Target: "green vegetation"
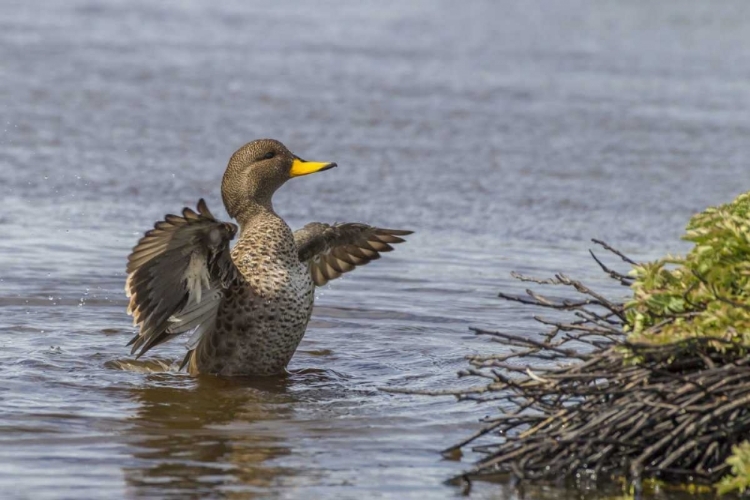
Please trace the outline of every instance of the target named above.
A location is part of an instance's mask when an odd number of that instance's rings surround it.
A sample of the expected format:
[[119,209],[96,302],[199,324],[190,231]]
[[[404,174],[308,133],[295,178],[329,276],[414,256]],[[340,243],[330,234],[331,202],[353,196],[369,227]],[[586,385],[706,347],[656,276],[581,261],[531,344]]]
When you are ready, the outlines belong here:
[[626,304],[628,341],[656,344],[669,344],[689,338],[706,337],[718,339],[713,345],[716,349],[745,348],[750,345],[750,193],[745,193],[729,204],[709,209],[693,217],[688,225],[684,239],[696,244],[685,257],[671,256],[653,262],[635,266],[631,274],[635,277],[633,300]]
[[718,493],[723,494],[734,491],[742,493],[750,488],[750,443],[745,442],[733,448],[733,452],[731,457],[727,459],[727,463],[732,466],[731,475],[724,478],[717,484]]

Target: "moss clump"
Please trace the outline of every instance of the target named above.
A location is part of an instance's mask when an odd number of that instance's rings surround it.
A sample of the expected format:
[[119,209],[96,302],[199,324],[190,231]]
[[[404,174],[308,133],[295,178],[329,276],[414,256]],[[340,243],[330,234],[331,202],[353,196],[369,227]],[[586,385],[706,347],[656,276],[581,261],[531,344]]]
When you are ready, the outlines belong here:
[[722,350],[733,347],[742,348],[750,346],[750,193],[745,193],[730,203],[708,209],[692,218],[683,239],[694,243],[692,250],[685,256],[668,256],[656,261],[635,266],[631,274],[635,279],[632,286],[634,293],[632,300],[626,304],[628,341],[655,344],[669,344],[686,339],[702,337],[721,339],[713,347]]

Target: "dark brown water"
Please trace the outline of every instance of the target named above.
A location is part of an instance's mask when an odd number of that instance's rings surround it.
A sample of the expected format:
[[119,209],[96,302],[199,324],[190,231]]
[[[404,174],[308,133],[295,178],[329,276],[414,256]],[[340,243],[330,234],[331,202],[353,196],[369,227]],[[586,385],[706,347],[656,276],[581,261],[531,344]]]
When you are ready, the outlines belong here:
[[[288,2],[6,1],[0,2],[0,489],[3,498],[448,498],[460,493],[441,482],[471,463],[442,460],[437,452],[473,431],[478,419],[496,409],[435,398],[386,394],[379,387],[435,388],[453,384],[467,354],[504,348],[469,334],[469,324],[532,333],[527,310],[495,300],[497,290],[522,290],[509,276],[510,269],[543,275],[560,269],[619,294],[598,276],[586,253],[591,236],[606,239],[639,259],[686,248],[677,239],[691,213],[750,189],[750,20],[747,2],[553,2]],[[228,157],[241,144],[257,137],[278,137],[304,158],[339,162],[340,169],[290,182],[276,197],[276,209],[296,228],[309,221],[360,221],[418,231],[393,254],[318,291],[314,320],[290,368],[298,372],[284,380],[219,380],[163,371],[156,362],[131,363],[124,345],[132,334],[123,291],[125,256],[140,234],[164,214],[206,197],[213,211],[223,216],[218,187]],[[184,354],[178,341],[155,354],[168,363]],[[514,496],[509,488],[480,488],[480,498]]]

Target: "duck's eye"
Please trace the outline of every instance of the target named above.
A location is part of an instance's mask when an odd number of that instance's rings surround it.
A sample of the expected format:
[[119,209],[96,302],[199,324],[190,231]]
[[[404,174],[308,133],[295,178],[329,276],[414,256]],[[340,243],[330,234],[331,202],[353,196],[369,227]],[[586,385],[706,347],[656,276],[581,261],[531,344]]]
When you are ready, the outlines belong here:
[[271,159],[275,157],[275,152],[272,151],[267,153],[263,156],[263,159]]

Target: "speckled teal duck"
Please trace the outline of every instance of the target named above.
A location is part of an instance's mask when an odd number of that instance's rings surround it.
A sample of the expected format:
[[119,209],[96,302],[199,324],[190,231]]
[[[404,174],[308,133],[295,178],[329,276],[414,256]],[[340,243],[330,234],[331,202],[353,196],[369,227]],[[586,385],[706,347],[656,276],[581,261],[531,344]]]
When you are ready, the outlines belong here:
[[139,357],[153,347],[185,333],[190,333],[182,369],[186,366],[191,374],[208,373],[226,376],[247,375],[270,375],[283,373],[304,335],[313,307],[315,288],[379,257],[412,231],[384,229],[356,223],[335,224],[311,223],[294,232],[274,211],[272,201],[274,192],[291,178],[332,169],[336,164],[303,161],[277,140],[263,139],[246,144],[231,157],[222,182],[221,193],[226,210],[239,224],[239,239],[230,251],[230,242],[238,231],[237,225],[216,220],[201,198],[195,211],[185,207],[181,216],[168,215],[140,240],[128,258],[126,292],[130,300],[128,310],[140,332],[129,343]]

